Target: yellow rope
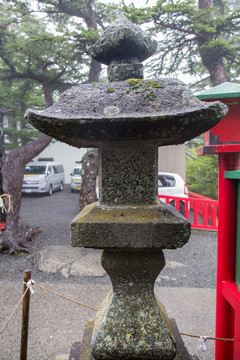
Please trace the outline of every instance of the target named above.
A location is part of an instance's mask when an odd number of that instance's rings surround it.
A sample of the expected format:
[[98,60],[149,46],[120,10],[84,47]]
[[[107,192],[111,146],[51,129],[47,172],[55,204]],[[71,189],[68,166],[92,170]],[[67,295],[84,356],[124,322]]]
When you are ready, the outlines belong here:
[[36,286],[45,291],[64,299],[68,301],[70,301],[81,306],[92,310],[97,311],[97,309],[82,303],[65,296],[60,294],[56,292],[46,288],[36,283],[32,284],[32,285]]
[[23,294],[21,298],[17,304],[9,318],[6,322],[2,329],[0,330],[0,334],[2,333],[7,326],[9,322],[10,322],[17,310],[24,298],[28,290],[28,289],[27,287]]
[[[206,336],[206,340],[210,340],[225,341],[235,341],[235,339],[228,338],[224,338],[210,337]],[[180,333],[180,335],[194,338],[199,338],[201,337],[197,335],[193,335],[185,333]]]
[[[36,283],[32,284],[38,287],[47,292],[51,293],[64,299],[72,302],[79,305],[92,310],[97,311],[97,309],[87,305],[81,303],[77,301],[62,295],[56,292],[46,288]],[[222,338],[210,337],[206,336],[207,340],[211,340],[226,341],[235,341],[235,339]],[[191,337],[194,338],[199,338],[201,337],[197,335],[193,335],[185,333],[180,333],[180,335],[185,336]]]

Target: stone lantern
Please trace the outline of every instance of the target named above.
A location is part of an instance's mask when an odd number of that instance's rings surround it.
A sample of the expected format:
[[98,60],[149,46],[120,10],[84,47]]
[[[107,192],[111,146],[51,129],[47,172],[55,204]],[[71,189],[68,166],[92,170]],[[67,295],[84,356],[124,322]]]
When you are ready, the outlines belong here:
[[99,201],[86,207],[73,221],[71,227],[71,241],[73,246],[103,249],[102,258],[102,265],[110,277],[113,289],[100,307],[96,317],[91,343],[92,355],[96,360],[124,359],[171,360],[175,358],[176,352],[175,340],[165,313],[162,306],[154,294],[154,282],[165,264],[165,260],[162,249],[173,249],[184,246],[190,235],[190,223],[173,208],[159,202],[157,196],[157,162],[158,146],[180,144],[202,133],[216,124],[225,115],[227,107],[219,102],[207,103],[196,99],[183,83],[175,79],[164,79],[144,80],[142,62],[156,51],[156,43],[147,38],[140,28],[127,20],[124,16],[120,16],[103,34],[90,51],[91,56],[98,61],[108,65],[109,83],[95,83],[76,86],[62,94],[54,105],[44,111],[28,110],[26,116],[30,123],[44,133],[68,144],[78,147],[98,147],[100,156],[100,197]]

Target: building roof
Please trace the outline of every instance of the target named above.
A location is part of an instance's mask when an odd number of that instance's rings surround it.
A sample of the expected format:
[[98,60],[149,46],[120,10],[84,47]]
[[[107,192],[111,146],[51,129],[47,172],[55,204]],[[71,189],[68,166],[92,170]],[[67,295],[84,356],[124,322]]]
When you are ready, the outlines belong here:
[[233,98],[240,97],[240,83],[224,82],[224,83],[203,91],[195,96],[201,100],[214,99]]

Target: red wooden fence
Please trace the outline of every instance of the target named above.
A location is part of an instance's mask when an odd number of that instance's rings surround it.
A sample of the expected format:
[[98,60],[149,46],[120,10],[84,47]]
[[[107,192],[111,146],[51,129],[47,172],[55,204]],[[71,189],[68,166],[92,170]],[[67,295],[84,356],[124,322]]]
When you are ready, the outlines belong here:
[[[178,211],[183,208],[182,214],[188,219],[191,223],[192,228],[212,230],[217,230],[218,228],[217,218],[218,214],[218,201],[210,199],[194,193],[190,192],[189,198],[164,195],[159,195],[158,198],[168,204],[172,203]],[[179,204],[184,204],[184,207],[183,207]]]

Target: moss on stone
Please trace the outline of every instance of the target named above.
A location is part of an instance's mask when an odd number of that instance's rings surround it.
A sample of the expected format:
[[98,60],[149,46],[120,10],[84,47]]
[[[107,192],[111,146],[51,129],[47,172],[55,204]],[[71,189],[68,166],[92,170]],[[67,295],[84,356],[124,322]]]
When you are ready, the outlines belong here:
[[130,86],[133,85],[138,84],[141,80],[142,79],[137,79],[131,78],[126,80]]
[[152,91],[148,92],[144,97],[144,99],[150,99],[148,100],[152,101],[156,98],[156,94]]
[[[161,84],[157,81],[153,81],[138,79],[133,79],[133,78],[127,80],[128,84],[130,87],[131,88],[124,92],[127,93],[128,93],[132,90],[139,90],[135,92],[138,93],[140,93],[139,88],[141,88],[141,94],[144,95],[144,99],[148,99],[152,102],[157,95],[154,92],[149,89],[154,88],[164,88],[165,86]],[[143,94],[147,92],[147,94]]]
[[127,81],[129,86],[133,89],[136,89],[142,86],[143,86],[143,82],[142,79],[128,79]]
[[114,88],[110,87],[107,89],[107,93],[113,93],[115,91]]
[[160,84],[159,82],[155,81],[151,81],[150,86],[153,88],[165,88],[165,86]]

